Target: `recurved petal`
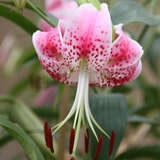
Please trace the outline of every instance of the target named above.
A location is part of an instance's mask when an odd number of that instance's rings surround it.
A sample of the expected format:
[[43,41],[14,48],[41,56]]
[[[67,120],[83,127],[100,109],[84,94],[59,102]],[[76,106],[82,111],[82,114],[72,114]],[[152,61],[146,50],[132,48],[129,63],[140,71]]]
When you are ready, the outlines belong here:
[[100,68],[102,68],[104,64],[107,60],[108,59],[111,46],[112,38],[112,26],[110,16],[108,10],[108,8],[106,4],[102,4],[101,6],[101,10],[99,12],[93,5],[89,4],[83,4],[73,13],[73,17],[72,17],[70,22],[66,28],[66,31],[63,38],[65,47],[64,57],[66,61],[68,61],[72,67],[72,68],[79,68],[79,66],[77,67],[77,65],[82,57],[86,58],[89,70],[100,70]]
[[126,35],[122,30],[122,24],[120,24],[115,26],[115,30],[117,39],[114,42],[111,50],[111,54],[108,62],[107,65],[108,68],[113,67],[125,67],[136,63],[141,57],[143,53],[143,50],[141,46],[134,40],[133,40]]
[[106,86],[111,87],[116,86],[123,85],[123,84],[135,79],[140,73],[142,68],[141,60],[139,60],[135,63],[127,66],[117,68],[115,67],[109,67],[104,70],[103,74],[104,80],[104,85],[102,86]]
[[45,70],[56,80],[70,84],[76,84],[78,78],[77,77],[76,73],[74,74],[72,74],[69,68],[65,62],[64,64],[63,55],[62,57],[63,47],[60,38],[61,37],[59,32],[58,29],[59,28],[54,28],[52,31],[48,32],[42,32],[38,31],[34,33],[32,38],[34,46],[38,55],[40,62]]

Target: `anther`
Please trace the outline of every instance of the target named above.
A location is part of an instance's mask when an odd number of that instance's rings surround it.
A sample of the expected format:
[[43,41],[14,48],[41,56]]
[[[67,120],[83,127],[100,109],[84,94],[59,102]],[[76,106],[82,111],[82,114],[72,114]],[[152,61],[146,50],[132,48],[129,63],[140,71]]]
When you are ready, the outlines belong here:
[[72,156],[70,160],[77,160],[73,157]]
[[99,139],[97,146],[96,152],[94,156],[94,160],[96,160],[98,157],[101,150],[103,139],[102,134],[101,136],[100,134]]
[[53,139],[52,135],[51,128],[48,128],[48,132],[49,146],[50,150],[53,154],[54,151],[53,144]]
[[[70,138],[69,149],[69,153],[72,154],[73,150],[74,141],[75,137],[75,129],[72,128],[70,134]],[[74,159],[73,158],[73,160],[74,160]]]
[[87,127],[85,135],[85,153],[88,153],[89,149],[89,141],[90,137],[89,130]]
[[49,136],[48,131],[48,123],[46,121],[44,124],[44,134],[45,138],[46,146],[49,147],[49,141],[48,136],[49,138],[48,134]]
[[112,154],[114,145],[115,136],[115,132],[113,131],[112,130],[110,142],[108,155],[110,156]]

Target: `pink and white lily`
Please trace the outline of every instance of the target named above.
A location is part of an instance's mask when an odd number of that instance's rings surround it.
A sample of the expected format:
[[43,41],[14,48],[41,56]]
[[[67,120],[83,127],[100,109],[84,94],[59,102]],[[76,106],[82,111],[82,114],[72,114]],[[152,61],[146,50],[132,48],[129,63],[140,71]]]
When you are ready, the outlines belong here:
[[120,24],[115,26],[114,28],[116,36],[116,40],[112,41],[112,23],[107,4],[101,4],[101,9],[99,12],[92,4],[83,4],[75,9],[70,19],[64,21],[60,19],[57,27],[48,32],[42,32],[38,31],[33,34],[33,43],[38,55],[40,61],[44,69],[56,80],[71,85],[77,85],[77,90],[74,102],[66,118],[61,122],[52,128],[52,134],[54,134],[75,114],[73,129],[75,129],[75,137],[73,147],[73,153],[75,153],[78,141],[78,137],[81,123],[86,117],[89,126],[98,141],[98,137],[95,131],[93,124],[109,138],[111,137],[97,124],[90,110],[88,96],[89,84],[90,86],[109,87],[118,86],[135,79],[140,74],[142,66],[141,63],[141,57],[143,53],[142,47],[138,43],[127,36],[122,30],[122,25]]

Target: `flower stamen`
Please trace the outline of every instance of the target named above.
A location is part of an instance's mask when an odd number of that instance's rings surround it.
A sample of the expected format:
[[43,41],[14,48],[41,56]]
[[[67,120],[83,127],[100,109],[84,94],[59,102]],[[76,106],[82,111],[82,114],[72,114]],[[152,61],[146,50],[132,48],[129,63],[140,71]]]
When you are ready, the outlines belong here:
[[88,153],[89,149],[89,145],[90,135],[88,127],[86,130],[85,137],[85,153]]
[[75,129],[72,128],[70,134],[70,139],[69,148],[69,152],[71,155],[73,151],[73,147],[75,138]]
[[48,140],[49,138],[48,144],[49,146],[47,147],[49,147],[51,152],[53,153],[54,152],[53,143],[53,139],[52,135],[51,128],[48,128]]
[[46,146],[51,150],[49,151],[54,152],[53,143],[53,139],[52,135],[51,128],[48,127],[48,123],[46,121],[44,124],[44,131]]
[[49,147],[49,141],[48,136],[49,138],[48,134],[49,136],[48,131],[48,123],[46,121],[44,124],[44,132],[45,138],[46,146]]
[[102,134],[101,136],[100,134],[99,139],[97,146],[96,152],[94,156],[94,160],[96,160],[98,157],[101,150],[103,139]]
[[110,142],[108,155],[111,156],[111,155],[113,151],[114,144],[115,136],[115,132],[113,131],[112,130]]
[[106,133],[97,122],[91,112],[90,108],[88,108],[91,119],[97,128],[109,139],[110,139],[110,138],[109,134]]
[[74,156],[73,158],[72,156],[70,160],[75,160]]
[[[88,85],[86,85],[85,96],[85,111],[87,120],[90,127],[97,141],[98,141],[98,137],[96,133],[90,118],[89,110],[89,106],[88,93]],[[88,74],[87,76],[87,83],[89,81]]]

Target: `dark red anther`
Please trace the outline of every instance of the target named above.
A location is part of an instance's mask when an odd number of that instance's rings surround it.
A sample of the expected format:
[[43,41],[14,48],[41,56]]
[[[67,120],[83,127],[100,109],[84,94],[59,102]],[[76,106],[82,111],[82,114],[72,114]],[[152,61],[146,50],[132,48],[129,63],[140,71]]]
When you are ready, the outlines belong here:
[[115,132],[113,131],[112,130],[110,142],[108,155],[110,156],[112,154],[114,145],[115,136]]
[[48,148],[49,147],[51,152],[53,153],[54,152],[53,143],[53,139],[52,135],[51,128],[48,128],[48,136],[49,142],[48,146],[49,144]]
[[49,136],[48,131],[48,123],[46,121],[44,124],[44,134],[45,138],[46,146],[49,147],[49,141],[48,136],[49,138],[48,134]]
[[96,160],[98,157],[101,150],[103,139],[102,135],[100,135],[99,138],[99,143],[98,141],[96,152],[94,156],[94,160]]
[[70,160],[77,160],[73,157],[72,156]]
[[73,150],[74,141],[75,137],[75,129],[72,128],[70,133],[70,137],[69,148],[69,153],[72,154]]
[[90,138],[89,129],[87,127],[85,135],[85,153],[88,153],[89,149],[89,142]]

